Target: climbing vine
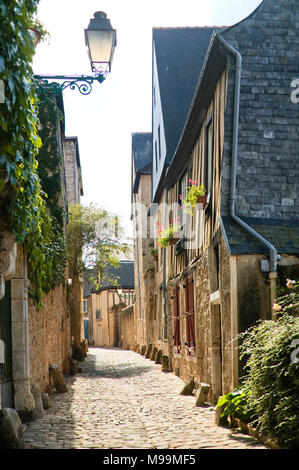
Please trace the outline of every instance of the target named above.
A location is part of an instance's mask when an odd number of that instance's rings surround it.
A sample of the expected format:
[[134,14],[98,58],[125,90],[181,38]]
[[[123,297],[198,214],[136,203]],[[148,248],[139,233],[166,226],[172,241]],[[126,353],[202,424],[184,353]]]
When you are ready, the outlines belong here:
[[[43,144],[37,130],[37,97],[31,81],[33,73],[31,63],[34,52],[33,39],[29,29],[32,24],[39,0],[0,0],[0,78],[3,82],[5,87],[5,102],[0,104],[0,177],[0,192],[8,183],[12,190],[7,210],[6,225],[15,235],[17,242],[24,244],[27,250],[30,270],[30,278],[33,286],[32,295],[40,308],[42,293],[47,292],[57,283],[61,281],[61,265],[57,272],[55,268],[55,261],[63,253],[63,245],[61,241],[61,231],[58,236],[55,232],[56,224],[49,215],[38,171],[38,152]],[[6,179],[3,178],[3,171],[6,175]]]
[[52,215],[56,220],[59,226],[63,228],[63,216],[64,210],[60,202],[62,187],[62,176],[61,172],[62,164],[62,152],[61,147],[58,143],[57,134],[58,126],[63,118],[62,114],[57,105],[55,99],[39,104],[39,109],[38,116],[40,124],[39,134],[42,140],[43,145],[39,151],[38,158],[38,173],[41,180],[42,190],[47,194],[47,203]]

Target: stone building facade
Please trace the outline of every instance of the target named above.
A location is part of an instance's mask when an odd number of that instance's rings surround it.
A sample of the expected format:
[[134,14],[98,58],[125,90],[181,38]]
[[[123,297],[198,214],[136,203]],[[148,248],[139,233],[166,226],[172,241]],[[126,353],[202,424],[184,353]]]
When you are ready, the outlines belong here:
[[[152,315],[159,319],[157,329],[151,320],[149,329],[155,333],[148,347],[162,348],[168,357],[171,370],[188,382],[194,380],[197,387],[203,382],[210,385],[209,400],[215,402],[220,395],[231,391],[238,385],[243,372],[243,366],[238,353],[238,334],[251,326],[259,319],[276,319],[272,307],[278,287],[284,286],[286,277],[298,279],[299,269],[298,167],[298,138],[296,131],[297,106],[291,99],[291,84],[298,70],[298,36],[296,32],[296,22],[299,17],[299,4],[290,0],[264,0],[249,17],[229,28],[216,29],[210,33],[209,42],[198,40],[198,48],[205,50],[190,104],[174,145],[167,130],[168,113],[173,115],[174,100],[170,98],[172,88],[159,71],[159,49],[164,47],[154,37],[153,96],[153,186],[152,198],[154,223],[168,224],[173,220],[180,220],[180,236],[175,245],[158,249],[158,260],[155,270],[153,295],[156,300]],[[191,181],[203,183],[208,197],[206,205],[196,205],[193,215],[186,214],[182,203]],[[160,139],[166,149],[174,148],[171,155],[162,154],[160,165],[155,153],[155,142]],[[160,98],[159,114],[155,109]],[[164,29],[165,41],[168,33]]]
[[[63,282],[42,297],[42,308],[38,311],[30,295],[30,273],[28,269],[27,253],[23,245],[16,243],[11,233],[1,233],[1,241],[2,245],[0,267],[1,286],[6,286],[6,292],[2,288],[0,302],[0,341],[4,346],[5,354],[4,363],[0,363],[0,407],[15,408],[22,420],[26,421],[33,418],[35,406],[35,401],[32,391],[32,385],[37,386],[41,392],[47,391],[53,384],[49,372],[49,364],[56,364],[63,373],[70,373],[69,360],[71,353],[71,341],[70,320],[67,305],[67,270]],[[61,187],[58,199],[61,209],[65,210],[72,200],[68,199],[74,179],[68,182],[69,194],[66,187],[66,169],[64,165],[66,154],[62,153],[64,148],[67,154],[68,146],[72,145],[76,163],[78,154],[78,143],[76,138],[66,139],[64,133],[64,118],[63,99],[60,95],[55,101],[58,116],[62,112],[63,120],[59,119],[50,130],[57,138],[57,153],[62,152],[61,165],[59,171],[61,182]],[[79,173],[79,187],[82,192],[82,181]],[[67,144],[62,147],[64,138]],[[80,191],[76,189],[73,193]]]
[[69,205],[76,204],[80,204],[81,196],[83,196],[83,191],[82,174],[80,158],[78,139],[77,137],[66,137],[64,136],[62,140],[63,141],[64,161],[64,168],[66,185],[67,199]]
[[[85,319],[88,320],[89,329],[88,340],[91,345],[102,347],[118,347],[120,344],[121,334],[122,310],[127,307],[131,306],[135,301],[134,272],[134,266],[132,261],[120,261],[119,267],[111,267],[107,268],[103,281],[98,288],[95,287],[91,272],[86,272],[84,278],[83,302],[86,302],[86,314]],[[133,319],[134,327],[135,329],[135,323]],[[117,280],[117,285],[114,284]]]

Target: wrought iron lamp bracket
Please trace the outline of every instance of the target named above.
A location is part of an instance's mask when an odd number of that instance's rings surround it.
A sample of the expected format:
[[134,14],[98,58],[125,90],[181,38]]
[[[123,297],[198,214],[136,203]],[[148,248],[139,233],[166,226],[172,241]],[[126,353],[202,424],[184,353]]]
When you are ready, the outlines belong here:
[[92,90],[92,86],[94,81],[101,83],[105,80],[107,73],[102,73],[100,72],[92,76],[80,75],[71,76],[55,75],[33,75],[33,84],[38,94],[40,99],[40,103],[44,103],[52,99],[61,93],[66,89],[69,88],[73,90],[77,89],[82,95],[86,95],[90,94]]

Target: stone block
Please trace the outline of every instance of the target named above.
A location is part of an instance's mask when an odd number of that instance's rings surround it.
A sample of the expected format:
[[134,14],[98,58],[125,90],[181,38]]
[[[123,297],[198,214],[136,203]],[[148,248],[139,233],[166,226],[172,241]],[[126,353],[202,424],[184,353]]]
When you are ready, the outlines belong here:
[[33,384],[31,388],[31,391],[34,398],[35,406],[33,412],[33,418],[36,419],[42,418],[44,415],[44,410],[43,405],[41,392],[38,386],[39,385]]
[[200,384],[196,397],[196,401],[195,406],[198,407],[204,406],[206,401],[207,401],[207,397],[210,390],[210,385],[205,383],[200,383]]
[[149,359],[151,356],[153,345],[154,344],[150,343],[147,348],[146,352],[145,357]]
[[155,361],[156,364],[162,364],[162,354],[163,356],[162,350],[158,350],[157,353]]
[[78,362],[77,360],[72,358],[73,357],[69,357],[69,365],[70,375],[76,375],[78,367]]
[[146,345],[142,345],[140,351],[140,353],[143,357],[145,355],[146,351]]
[[57,392],[62,393],[68,392],[67,391],[67,389],[65,381],[62,373],[59,369],[58,365],[54,364],[51,364],[49,367],[50,373],[53,379]]
[[23,437],[24,427],[16,410],[8,408],[3,408],[0,412],[0,437],[1,447],[5,449],[25,449],[25,445]]
[[225,405],[219,407],[217,406],[216,405],[215,412],[215,418],[214,420],[216,425],[219,426],[228,426],[228,422],[226,417],[223,417],[221,416],[225,407]]
[[49,409],[51,405],[49,395],[48,393],[42,393],[42,401],[44,410],[45,410]]
[[169,361],[169,357],[166,355],[162,355],[162,372],[171,372]]
[[186,384],[180,393],[180,395],[185,395],[185,396],[189,395],[193,395],[193,391],[196,385],[193,379],[187,384]]
[[157,354],[158,350],[155,346],[154,348],[153,346],[151,356],[150,355],[150,360],[155,361],[156,359]]

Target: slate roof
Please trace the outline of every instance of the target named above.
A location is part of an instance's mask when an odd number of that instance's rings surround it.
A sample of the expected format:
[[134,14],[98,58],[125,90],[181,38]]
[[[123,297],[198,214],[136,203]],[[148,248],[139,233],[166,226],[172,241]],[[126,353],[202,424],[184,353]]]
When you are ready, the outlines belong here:
[[[152,133],[132,133],[132,138],[132,192],[137,192],[139,183],[140,175],[144,174],[148,175],[152,174]],[[134,166],[135,174],[133,174],[133,162]]]
[[132,147],[134,163],[135,171],[140,170],[150,164],[152,160],[152,133],[142,132],[144,133],[132,133]]
[[[256,218],[250,218],[242,217],[242,220],[250,226],[273,245],[279,254],[299,254],[299,221],[291,220]],[[232,219],[231,217],[223,216],[222,220],[230,250],[232,255],[251,254],[268,254],[269,250]]]
[[[105,278],[100,288],[96,291],[100,291],[111,288],[119,288],[134,289],[134,261],[121,261],[119,268],[110,266],[105,270]],[[87,271],[84,276],[84,287],[83,296],[88,297],[91,293],[95,291],[93,284],[89,279],[93,274],[93,271]],[[117,279],[118,285],[116,286],[108,279]]]
[[164,126],[167,146],[167,152],[165,163],[168,165],[172,158],[176,148],[187,117],[188,112],[196,87],[200,73],[212,35],[217,27],[190,27],[186,28],[153,28],[153,39],[155,47],[157,65]]

